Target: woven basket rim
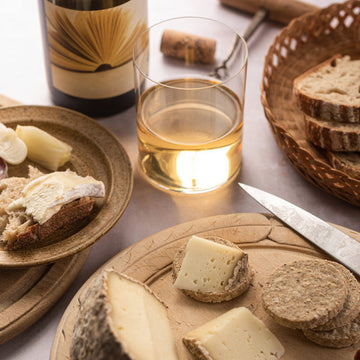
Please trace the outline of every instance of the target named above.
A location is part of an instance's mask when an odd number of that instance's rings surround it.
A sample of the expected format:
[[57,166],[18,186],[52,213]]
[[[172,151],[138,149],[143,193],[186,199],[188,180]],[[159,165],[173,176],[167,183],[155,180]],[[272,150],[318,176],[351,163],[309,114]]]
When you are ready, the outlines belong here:
[[[344,31],[356,31],[352,29],[358,26],[360,31],[360,0],[351,0],[346,2],[333,4],[326,8],[300,16],[292,21],[276,35],[265,56],[261,85],[261,101],[264,111],[266,117],[277,142],[281,149],[295,168],[309,181],[313,184],[331,194],[356,206],[360,206],[360,179],[355,179],[342,171],[332,167],[326,158],[319,153],[318,157],[315,156],[316,148],[304,139],[307,146],[300,142],[280,120],[276,113],[276,110],[270,100],[270,90],[273,83],[277,68],[285,64],[289,53],[296,54],[298,47],[294,51],[290,50],[290,45],[285,43],[295,39],[299,41],[300,46],[305,46],[309,39],[313,40],[317,38],[316,32],[318,28],[330,26],[330,22],[334,17],[338,17],[342,21],[344,16],[345,18],[349,12],[356,10],[353,21]],[[288,141],[298,151],[301,157],[301,165],[296,159],[292,159],[293,155],[289,153]],[[328,30],[340,34],[343,29],[340,27]],[[289,52],[285,55],[279,53],[282,47],[286,47]],[[349,194],[343,194],[341,189],[345,187],[348,191],[354,190]],[[274,55],[278,57],[279,64],[274,64]],[[325,171],[325,179],[333,178],[332,182],[322,180]],[[305,31],[305,39],[299,40]],[[323,176],[316,178],[316,172]],[[318,36],[324,36],[324,33],[319,33]],[[299,38],[294,37],[295,33]],[[292,92],[292,88],[287,90]],[[358,189],[357,193],[354,191]]]

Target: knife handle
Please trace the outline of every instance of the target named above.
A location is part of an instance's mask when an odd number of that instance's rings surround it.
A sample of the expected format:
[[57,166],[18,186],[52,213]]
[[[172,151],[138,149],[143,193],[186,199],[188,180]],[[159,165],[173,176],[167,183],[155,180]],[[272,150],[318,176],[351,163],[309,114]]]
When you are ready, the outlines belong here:
[[264,8],[269,11],[268,18],[270,19],[284,24],[288,24],[291,20],[306,13],[312,12],[320,9],[314,5],[297,0],[220,0],[221,3],[241,10],[250,13],[256,13],[260,8]]

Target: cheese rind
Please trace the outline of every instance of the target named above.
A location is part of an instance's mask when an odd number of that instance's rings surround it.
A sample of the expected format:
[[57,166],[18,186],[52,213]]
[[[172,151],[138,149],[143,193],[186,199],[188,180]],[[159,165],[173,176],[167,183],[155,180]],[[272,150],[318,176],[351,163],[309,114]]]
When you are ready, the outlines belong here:
[[180,270],[177,275],[174,285],[176,288],[185,290],[198,291],[202,293],[221,292],[225,290],[229,280],[234,274],[234,269],[239,260],[244,256],[244,252],[239,248],[231,247],[209,240],[201,238],[193,235],[188,242],[185,249],[185,253]]
[[255,316],[245,307],[240,307],[233,309],[186,334],[183,340],[188,349],[199,359],[224,360],[231,360],[235,359],[248,360],[279,360],[284,353],[284,349],[280,342],[270,330],[266,328],[263,322]]
[[175,344],[173,339],[165,305],[153,293],[147,286],[125,275],[112,271],[105,271],[93,281],[85,296],[81,297],[82,303],[75,324],[70,347],[70,360],[178,360]]
[[111,315],[118,337],[124,349],[132,358],[140,360],[177,359],[174,343],[167,316],[166,308],[162,302],[151,293],[143,286],[136,282],[131,281],[127,278],[119,276],[117,273],[113,272],[109,274],[109,281],[108,294],[112,308]]

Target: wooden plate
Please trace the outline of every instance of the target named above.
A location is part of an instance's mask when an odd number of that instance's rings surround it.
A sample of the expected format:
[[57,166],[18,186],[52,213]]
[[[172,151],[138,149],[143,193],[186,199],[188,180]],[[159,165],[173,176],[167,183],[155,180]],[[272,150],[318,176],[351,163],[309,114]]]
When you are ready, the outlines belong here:
[[306,140],[303,122],[303,114],[297,109],[293,99],[293,80],[308,69],[337,54],[349,55],[353,58],[360,58],[360,17],[359,13],[360,1],[354,0],[339,4],[335,4],[325,9],[308,14],[294,20],[280,32],[269,49],[264,62],[264,66],[261,98],[266,116],[278,144],[294,167],[310,182],[329,193],[354,205],[360,206],[360,180],[353,178],[345,173],[332,167],[326,157],[323,151],[313,145]]
[[[44,243],[36,248],[22,251],[7,251],[0,248],[0,267],[21,267],[54,262],[83,250],[102,237],[118,220],[128,204],[132,191],[133,181],[131,165],[127,154],[117,139],[111,132],[94,120],[80,113],[60,107],[34,106],[13,106],[0,109],[0,121],[10,127],[15,128],[17,124],[24,125],[35,125],[71,145],[73,149],[70,162],[64,165],[63,170],[69,168],[84,176],[88,174],[104,182],[106,190],[106,198],[96,202],[96,208],[90,220],[78,232],[63,234],[59,240]],[[9,166],[9,176],[26,176],[28,167],[31,162],[27,160],[18,166]]]
[[30,326],[42,316],[56,303],[69,287],[83,266],[91,249],[85,249],[84,251],[52,264],[42,265],[21,269],[0,269],[0,275],[1,279],[0,286],[0,344],[4,343],[20,333]]
[[[283,360],[305,359],[328,360],[352,360],[357,347],[350,347],[338,350],[321,347],[305,339],[301,332],[282,327],[274,322],[264,311],[260,302],[261,285],[275,268],[286,262],[307,258],[326,258],[326,255],[320,252],[291,230],[277,221],[272,215],[264,214],[233,214],[206,218],[185,223],[163,231],[139,242],[118,254],[97,271],[82,287],[68,306],[59,324],[52,346],[50,360],[62,360],[69,359],[69,349],[71,337],[80,302],[91,282],[98,273],[105,268],[111,268],[129,275],[148,284],[159,297],[163,299],[167,305],[171,324],[176,338],[180,360],[189,360],[193,359],[181,342],[181,338],[184,334],[211,319],[236,306],[245,306],[252,310],[268,327],[279,339],[285,348],[285,354]],[[190,236],[195,234],[201,236],[215,235],[232,241],[240,245],[249,255],[249,262],[255,271],[255,275],[250,288],[245,294],[229,302],[218,304],[205,304],[192,299],[172,287],[171,263],[177,250],[186,243]],[[343,230],[360,241],[360,234],[347,229]]]

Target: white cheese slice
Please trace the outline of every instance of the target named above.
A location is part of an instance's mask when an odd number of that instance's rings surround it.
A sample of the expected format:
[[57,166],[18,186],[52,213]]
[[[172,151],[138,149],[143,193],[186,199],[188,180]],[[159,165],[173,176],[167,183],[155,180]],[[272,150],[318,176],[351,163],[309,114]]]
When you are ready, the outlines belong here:
[[14,130],[5,126],[4,124],[0,123],[0,157],[10,164],[14,165],[19,164],[24,161],[27,155],[28,150],[26,144],[19,138]]
[[108,293],[112,310],[111,315],[114,324],[117,331],[117,336],[125,352],[129,355],[131,359],[142,360],[178,360],[175,344],[167,315],[166,307],[152,294],[143,286],[139,283],[133,282],[113,272],[109,274]]
[[55,172],[44,175],[32,181],[24,187],[21,197],[10,204],[6,210],[11,211],[24,207],[27,215],[32,216],[34,220],[41,224],[45,222],[58,212],[62,206],[75,200],[86,196],[93,197],[103,197],[105,194],[105,188],[103,182],[96,180],[90,176],[82,177],[71,171],[66,171],[62,172]]
[[262,321],[255,316],[245,307],[239,307],[231,310],[185,335],[184,341],[190,350],[200,349],[204,355],[206,359],[219,360],[232,360],[236,359],[247,360],[279,360],[284,353],[284,348],[280,342],[270,330],[266,327]]
[[187,243],[184,256],[179,273],[174,284],[175,288],[187,290],[198,291],[203,293],[220,292],[224,291],[229,279],[233,276],[235,266],[244,253],[240,248],[235,248],[221,244],[196,236],[192,236]]

